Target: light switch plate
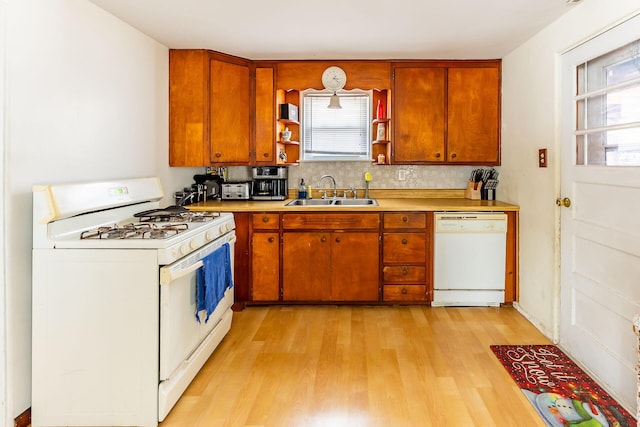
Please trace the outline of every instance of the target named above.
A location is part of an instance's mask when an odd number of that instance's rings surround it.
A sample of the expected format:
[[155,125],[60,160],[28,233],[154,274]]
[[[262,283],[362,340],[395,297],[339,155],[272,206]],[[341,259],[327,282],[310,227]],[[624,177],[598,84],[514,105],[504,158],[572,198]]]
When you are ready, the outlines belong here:
[[543,149],[539,149],[539,153],[538,157],[539,165],[540,168],[544,168],[547,167],[548,159],[547,154],[547,150],[548,149],[544,148]]
[[406,172],[408,171],[401,169],[399,169],[398,172],[398,180],[402,181],[405,180],[406,180]]

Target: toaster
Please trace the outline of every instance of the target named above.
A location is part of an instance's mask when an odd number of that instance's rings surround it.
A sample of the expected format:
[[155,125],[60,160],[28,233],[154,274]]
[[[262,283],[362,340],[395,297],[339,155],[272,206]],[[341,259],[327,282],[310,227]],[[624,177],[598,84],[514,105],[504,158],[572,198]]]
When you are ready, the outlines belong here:
[[250,196],[250,182],[240,182],[236,183],[223,183],[221,186],[221,196],[223,200],[249,200]]

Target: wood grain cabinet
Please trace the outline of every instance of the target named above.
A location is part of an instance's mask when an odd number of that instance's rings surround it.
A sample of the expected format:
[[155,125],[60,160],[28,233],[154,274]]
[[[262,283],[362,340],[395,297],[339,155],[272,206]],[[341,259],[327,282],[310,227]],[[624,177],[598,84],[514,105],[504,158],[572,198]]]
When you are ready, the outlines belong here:
[[470,61],[452,62],[428,61],[421,63],[394,63],[393,110],[393,140],[392,161],[397,164],[467,164],[500,165],[500,61]]
[[282,279],[283,301],[379,301],[379,234],[380,214],[362,214],[292,213],[283,215],[282,222],[283,229],[282,252]]
[[280,248],[279,213],[253,213],[252,218],[251,263],[251,275],[252,279],[251,296],[251,301],[278,301],[280,297]]
[[429,270],[430,258],[428,226],[428,214],[424,212],[405,212],[401,213],[383,213],[383,257],[382,261],[383,289],[383,300],[397,302],[425,302],[429,300]]
[[220,53],[204,50],[169,50],[169,166],[187,166],[192,167],[209,166],[218,164],[249,165],[251,158],[250,117],[250,61]]

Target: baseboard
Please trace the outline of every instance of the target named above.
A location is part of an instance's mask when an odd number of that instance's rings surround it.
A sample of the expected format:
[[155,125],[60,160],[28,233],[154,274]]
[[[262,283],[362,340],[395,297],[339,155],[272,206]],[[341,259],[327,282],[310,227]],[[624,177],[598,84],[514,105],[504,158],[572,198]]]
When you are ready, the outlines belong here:
[[22,414],[15,418],[14,423],[14,427],[26,427],[30,426],[31,422],[31,408],[26,409]]

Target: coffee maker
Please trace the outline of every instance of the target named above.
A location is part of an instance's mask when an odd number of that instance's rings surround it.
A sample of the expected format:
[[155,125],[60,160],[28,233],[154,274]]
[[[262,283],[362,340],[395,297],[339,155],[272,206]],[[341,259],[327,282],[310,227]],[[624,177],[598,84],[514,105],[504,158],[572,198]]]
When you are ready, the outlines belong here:
[[288,198],[288,185],[287,181],[288,175],[288,169],[284,166],[260,166],[252,168],[252,178],[251,199],[256,200],[284,200]]

